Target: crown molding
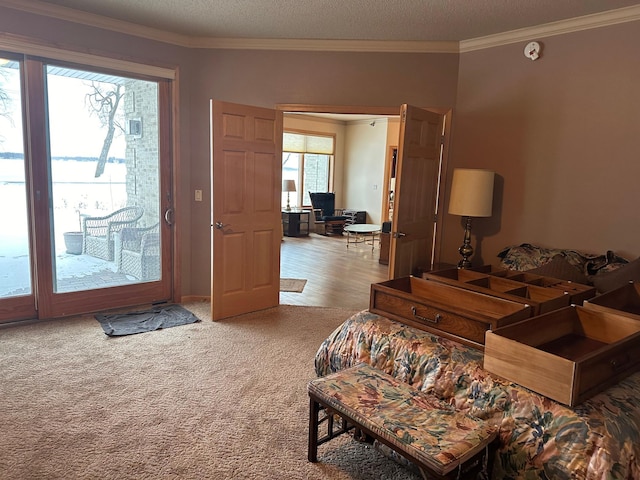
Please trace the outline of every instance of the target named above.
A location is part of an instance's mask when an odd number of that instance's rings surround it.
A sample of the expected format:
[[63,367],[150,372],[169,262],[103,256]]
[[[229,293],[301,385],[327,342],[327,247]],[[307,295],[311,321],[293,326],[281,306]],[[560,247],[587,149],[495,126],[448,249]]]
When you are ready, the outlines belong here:
[[419,53],[459,53],[459,42],[404,41],[343,40],[290,39],[211,38],[207,37],[198,37],[192,39],[189,46],[195,48],[226,49],[275,50],[306,51],[329,51],[372,52]]
[[15,52],[67,62],[98,67],[106,67],[114,70],[174,80],[176,79],[176,68],[157,65],[144,64],[118,58],[103,55],[97,52],[75,50],[59,45],[53,45],[22,36],[0,32],[0,49]]
[[640,5],[613,10],[550,23],[457,42],[337,40],[281,39],[224,38],[204,37],[196,37],[168,32],[159,29],[46,3],[36,0],[0,0],[0,5],[14,9],[143,38],[189,48],[264,50],[359,52],[417,53],[463,53],[515,43],[527,40],[569,33],[623,23],[640,20]]
[[108,17],[50,4],[36,0],[0,0],[0,6],[57,19],[134,36],[185,47],[190,47],[191,37],[184,35],[168,32],[162,30]]
[[574,18],[511,31],[468,40],[460,41],[460,53],[468,52],[526,41],[536,38],[540,38],[576,32],[596,28],[604,27],[617,24],[640,20],[640,5],[639,5]]

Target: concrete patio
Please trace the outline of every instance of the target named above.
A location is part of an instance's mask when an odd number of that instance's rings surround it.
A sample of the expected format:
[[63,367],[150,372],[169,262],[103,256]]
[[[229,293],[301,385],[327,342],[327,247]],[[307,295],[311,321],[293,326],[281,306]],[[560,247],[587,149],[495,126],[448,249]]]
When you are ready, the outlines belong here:
[[[85,254],[75,255],[63,253],[56,256],[54,269],[56,276],[54,283],[57,283],[56,293],[88,290],[135,283],[140,282],[136,278],[118,272],[115,263],[96,258]],[[8,297],[28,294],[32,291],[29,273],[29,263],[27,254],[17,255],[6,255],[0,254],[0,297]]]

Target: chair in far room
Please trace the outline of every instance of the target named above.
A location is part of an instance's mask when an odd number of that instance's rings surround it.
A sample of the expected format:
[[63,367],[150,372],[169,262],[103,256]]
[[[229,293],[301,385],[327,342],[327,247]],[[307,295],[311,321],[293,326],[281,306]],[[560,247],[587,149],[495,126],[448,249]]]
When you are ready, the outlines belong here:
[[309,192],[316,224],[320,224],[324,227],[319,233],[326,235],[342,235],[345,224],[347,220],[347,216],[335,215],[335,193],[331,192]]

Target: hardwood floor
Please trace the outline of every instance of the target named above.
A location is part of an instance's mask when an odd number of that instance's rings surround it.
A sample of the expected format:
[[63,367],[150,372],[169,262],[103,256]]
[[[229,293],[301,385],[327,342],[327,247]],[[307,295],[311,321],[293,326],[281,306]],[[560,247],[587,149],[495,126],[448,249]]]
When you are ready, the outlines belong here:
[[346,236],[323,236],[313,233],[306,237],[284,237],[281,250],[281,278],[291,278],[306,279],[307,282],[302,293],[280,292],[280,304],[336,307],[363,310],[369,307],[370,285],[388,279],[388,267],[378,262],[380,249],[378,242],[372,252],[371,245],[359,244],[350,244],[348,249]]

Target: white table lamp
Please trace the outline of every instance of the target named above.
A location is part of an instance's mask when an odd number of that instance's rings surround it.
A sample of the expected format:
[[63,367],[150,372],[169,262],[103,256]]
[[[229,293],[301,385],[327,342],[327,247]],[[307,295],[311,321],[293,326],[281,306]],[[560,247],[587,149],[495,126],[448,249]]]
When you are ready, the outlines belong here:
[[490,217],[492,213],[493,190],[495,173],[491,171],[480,169],[472,169],[458,168],[453,170],[453,176],[448,213],[467,217],[463,244],[458,250],[463,258],[458,264],[458,268],[471,268],[471,263],[469,259],[473,253],[473,248],[470,243],[471,219],[475,217]]
[[283,180],[282,186],[282,190],[283,192],[287,192],[287,202],[285,210],[289,211],[291,210],[290,201],[290,192],[296,192],[296,189],[295,180]]

